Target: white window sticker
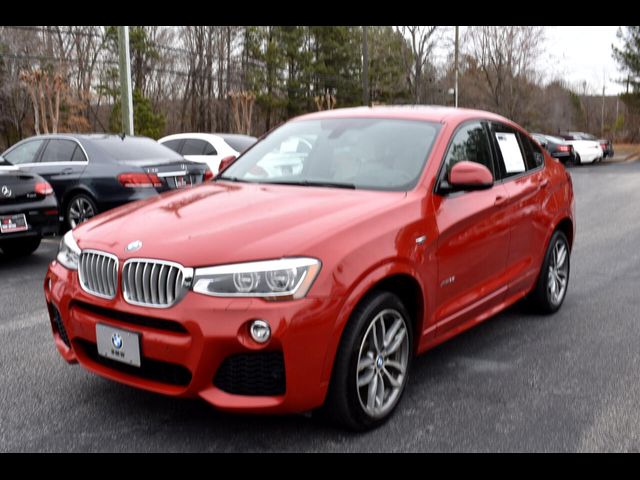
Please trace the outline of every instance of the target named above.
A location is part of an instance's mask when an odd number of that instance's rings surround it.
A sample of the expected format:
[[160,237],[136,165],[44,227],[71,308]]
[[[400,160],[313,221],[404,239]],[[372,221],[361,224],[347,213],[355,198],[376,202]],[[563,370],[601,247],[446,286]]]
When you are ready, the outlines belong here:
[[524,172],[526,169],[523,157],[515,134],[511,133],[500,133],[495,134],[500,149],[504,160],[506,171],[508,173]]

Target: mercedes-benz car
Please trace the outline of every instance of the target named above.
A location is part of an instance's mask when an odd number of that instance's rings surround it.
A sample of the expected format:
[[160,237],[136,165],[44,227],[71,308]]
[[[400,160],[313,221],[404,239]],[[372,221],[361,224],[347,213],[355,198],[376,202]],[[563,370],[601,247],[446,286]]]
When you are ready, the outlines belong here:
[[[165,395],[201,398],[219,409],[236,412],[271,413],[321,411],[341,425],[357,430],[376,427],[389,418],[399,404],[411,373],[412,358],[492,316],[525,297],[543,314],[559,310],[569,289],[570,255],[575,236],[573,187],[568,171],[540,147],[522,128],[505,118],[483,111],[428,107],[375,107],[324,111],[296,118],[274,130],[219,174],[216,180],[186,191],[175,191],[127,205],[97,216],[66,234],[43,282],[56,347],[64,359],[111,380]],[[256,165],[296,137],[310,141],[299,170],[269,170],[260,179],[251,174]]]
[[0,248],[6,256],[14,257],[28,255],[34,252],[40,244],[43,236],[56,234],[58,228],[58,205],[50,184],[40,176],[22,171],[8,162],[0,156]]
[[52,134],[31,137],[12,146],[2,156],[22,170],[41,175],[53,186],[61,210],[60,219],[66,228],[72,228],[99,213],[135,200],[156,196],[162,192],[192,186],[213,177],[213,173],[207,170],[205,165],[188,161],[178,154],[149,138],[100,134]]

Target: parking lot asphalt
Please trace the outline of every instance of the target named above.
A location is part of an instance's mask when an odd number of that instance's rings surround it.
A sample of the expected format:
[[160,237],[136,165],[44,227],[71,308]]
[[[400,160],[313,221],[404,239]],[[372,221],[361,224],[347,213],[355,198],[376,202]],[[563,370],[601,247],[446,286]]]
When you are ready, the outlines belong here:
[[67,365],[58,354],[53,343],[41,288],[47,265],[57,252],[57,239],[47,239],[33,256],[18,261],[0,257],[0,452],[31,451],[199,452],[312,451],[345,452],[378,451],[640,451],[640,162],[630,163],[609,163],[571,168],[577,201],[577,235],[572,257],[570,286],[563,309],[553,316],[537,316],[520,304],[416,359],[405,397],[392,419],[378,430],[358,435],[335,429],[308,415],[251,416],[220,413],[200,400],[173,399],[123,386],[86,372],[82,367]]

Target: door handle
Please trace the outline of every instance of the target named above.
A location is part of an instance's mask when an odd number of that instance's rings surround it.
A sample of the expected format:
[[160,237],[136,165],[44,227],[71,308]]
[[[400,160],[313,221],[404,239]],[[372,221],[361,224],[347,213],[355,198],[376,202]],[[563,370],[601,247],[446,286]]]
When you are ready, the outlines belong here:
[[497,195],[495,199],[494,206],[498,206],[504,204],[506,201],[508,197],[505,195]]
[[65,168],[61,171],[62,176],[63,175],[68,175],[72,173],[73,173],[73,168],[69,167]]

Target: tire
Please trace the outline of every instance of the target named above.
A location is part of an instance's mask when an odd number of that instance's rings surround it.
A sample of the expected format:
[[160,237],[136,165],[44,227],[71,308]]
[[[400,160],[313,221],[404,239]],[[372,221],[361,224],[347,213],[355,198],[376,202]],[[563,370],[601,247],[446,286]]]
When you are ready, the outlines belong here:
[[6,240],[0,243],[0,247],[6,256],[15,257],[21,257],[31,255],[39,246],[41,242],[41,236],[31,237],[19,239]]
[[[547,247],[538,279],[530,298],[533,307],[541,313],[549,314],[554,313],[559,310],[566,296],[569,284],[570,266],[570,250],[568,241],[564,233],[557,229],[552,236]],[[558,256],[562,257],[562,249],[564,252],[564,260]],[[564,277],[564,284],[561,282]],[[560,291],[556,290],[561,287]]]
[[88,194],[76,194],[67,203],[65,211],[65,222],[68,228],[71,229],[96,215],[98,211],[95,201]]
[[581,165],[581,160],[579,155],[577,153],[576,156],[574,160],[574,165],[577,166]]
[[[413,351],[413,339],[412,324],[406,308],[397,296],[388,292],[378,291],[368,295],[354,311],[343,333],[335,361],[327,399],[322,409],[322,413],[336,424],[354,431],[361,431],[378,427],[388,420],[399,403],[408,379]],[[388,336],[393,328],[397,333],[376,348],[376,341],[381,332],[384,323]],[[370,365],[358,371],[358,367],[368,363]],[[364,384],[360,387],[356,386],[359,378]]]

